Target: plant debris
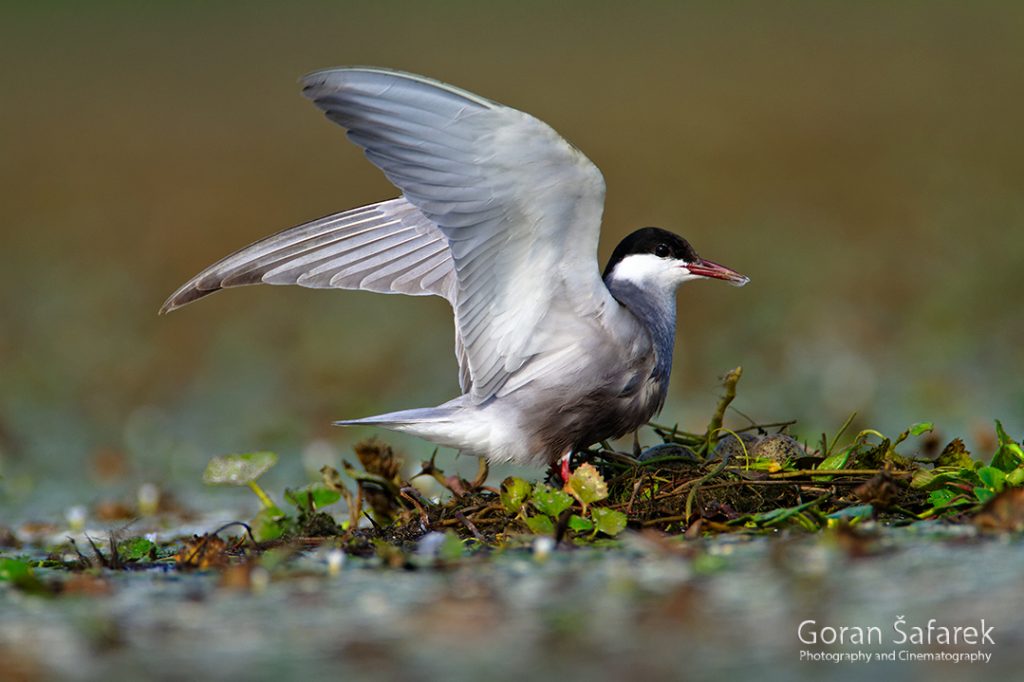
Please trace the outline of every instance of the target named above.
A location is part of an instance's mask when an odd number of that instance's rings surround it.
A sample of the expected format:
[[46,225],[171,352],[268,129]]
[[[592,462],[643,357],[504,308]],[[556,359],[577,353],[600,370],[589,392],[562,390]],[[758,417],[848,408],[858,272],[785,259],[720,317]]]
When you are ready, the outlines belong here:
[[[724,392],[704,434],[686,433],[674,427],[651,424],[662,442],[641,452],[623,453],[604,446],[582,453],[583,459],[564,486],[509,477],[497,489],[486,485],[486,462],[474,481],[445,475],[431,458],[413,477],[403,478],[401,460],[388,445],[378,440],[363,441],[354,448],[362,469],[342,461],[344,475],[329,465],[322,470],[323,482],[284,494],[296,511],[288,514],[273,506],[275,532],[261,534],[268,506],[253,521],[256,539],[327,538],[354,554],[385,556],[387,563],[405,564],[399,557],[412,553],[418,540],[429,533],[452,532],[470,549],[520,546],[530,536],[548,536],[560,543],[583,544],[615,537],[628,527],[693,537],[710,533],[762,532],[785,527],[815,531],[843,523],[846,528],[868,520],[903,525],[934,518],[956,521],[977,516],[979,527],[1019,530],[1007,493],[1024,483],[1024,452],[996,421],[997,449],[988,464],[973,459],[960,439],[952,439],[935,458],[936,445],[914,448],[910,439],[933,433],[932,423],[918,422],[892,438],[870,428],[846,437],[853,415],[830,437],[823,434],[817,448],[806,445],[787,432],[794,423],[752,424],[734,432],[721,426],[742,374],[738,367],[723,377]],[[434,479],[448,494],[429,500],[414,485],[419,477]],[[348,520],[340,524],[320,509],[345,499]],[[234,476],[231,482],[245,485],[244,477]],[[931,459],[921,453],[931,448]]]
[[847,436],[855,415],[812,447],[788,433],[794,422],[749,425],[733,430],[723,427],[724,416],[736,394],[739,367],[724,376],[724,392],[704,433],[687,433],[674,426],[650,425],[661,442],[626,454],[603,445],[576,455],[577,465],[564,485],[559,477],[535,482],[509,476],[497,488],[487,485],[488,468],[484,459],[474,480],[445,474],[432,458],[407,477],[402,459],[384,442],[374,439],[355,445],[359,468],[346,461],[321,468],[321,480],[283,493],[281,507],[255,481],[278,461],[274,453],[262,452],[214,457],[203,476],[206,484],[247,486],[260,501],[260,511],[247,523],[235,522],[246,532],[235,538],[220,537],[227,527],[169,544],[111,533],[105,549],[86,535],[87,551],[69,539],[76,561],[53,558],[38,563],[0,555],[0,580],[28,593],[52,593],[56,590],[34,576],[33,567],[112,571],[159,566],[222,573],[222,585],[256,590],[268,568],[304,550],[324,546],[337,573],[345,554],[376,558],[382,565],[398,568],[444,567],[467,556],[509,548],[530,548],[540,558],[553,548],[614,542],[627,529],[693,540],[706,535],[774,532],[780,529],[813,532],[829,529],[853,557],[873,554],[872,534],[859,530],[867,522],[904,526],[926,520],[971,524],[981,532],[1024,533],[1024,449],[995,421],[994,451],[986,462],[976,459],[956,437],[940,448],[931,423],[915,423],[893,438],[868,428]]

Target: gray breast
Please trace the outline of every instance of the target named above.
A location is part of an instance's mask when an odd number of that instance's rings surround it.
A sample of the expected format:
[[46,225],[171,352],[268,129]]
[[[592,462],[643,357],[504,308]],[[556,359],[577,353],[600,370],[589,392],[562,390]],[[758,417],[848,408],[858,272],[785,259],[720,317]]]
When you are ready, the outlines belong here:
[[544,389],[518,392],[520,424],[529,441],[529,450],[545,463],[553,463],[567,448],[582,449],[601,441],[626,435],[646,423],[663,405],[668,384],[671,357],[667,368],[650,336],[642,327],[638,327],[641,333],[629,347],[618,345],[606,336],[599,343],[595,338],[581,350],[579,369]]

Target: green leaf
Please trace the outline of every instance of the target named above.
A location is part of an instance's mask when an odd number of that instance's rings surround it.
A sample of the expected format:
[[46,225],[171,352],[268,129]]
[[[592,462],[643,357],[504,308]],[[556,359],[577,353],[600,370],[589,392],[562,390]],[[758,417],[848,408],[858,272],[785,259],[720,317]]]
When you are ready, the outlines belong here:
[[[854,449],[852,446],[841,451],[835,452],[824,459],[816,468],[823,470],[838,470],[843,469],[846,465],[850,455]],[[830,481],[835,476],[829,475],[821,475],[819,476],[813,476],[812,480],[824,482]]]
[[124,561],[136,561],[155,558],[157,551],[157,545],[151,541],[143,537],[135,537],[119,542],[117,546],[118,556]]
[[534,488],[531,502],[537,510],[551,517],[557,518],[560,514],[571,506],[573,502],[573,497],[563,491],[552,488],[542,483],[537,483]]
[[567,483],[570,493],[580,501],[584,508],[592,502],[603,500],[608,497],[608,488],[604,479],[595,467],[589,463],[584,463],[573,472]]
[[933,422],[920,422],[911,425],[894,440],[892,446],[893,447],[900,444],[910,436],[918,436],[931,431],[935,428]]
[[912,425],[907,429],[910,435],[919,436],[934,429],[934,424],[931,422],[920,422]]
[[911,480],[911,488],[925,490],[936,487],[936,480],[939,474],[934,470],[919,469],[913,473]]
[[965,468],[937,467],[932,470],[920,469],[915,472],[911,480],[911,488],[925,490],[934,490],[944,487],[950,483],[965,485],[976,485],[981,482],[975,470]]
[[465,552],[465,546],[462,540],[452,531],[449,530],[444,533],[445,537],[438,550],[438,558],[447,562],[452,562],[462,558]]
[[[889,440],[876,431],[868,429],[859,433],[855,439],[855,468],[883,468],[891,458],[890,450],[892,446]],[[877,444],[870,445],[867,439],[870,435],[880,439]]]
[[603,507],[591,508],[591,514],[595,524],[596,530],[610,536],[614,536],[625,530],[627,523],[627,515],[619,511]]
[[314,483],[297,490],[286,489],[284,499],[301,511],[311,508],[315,510],[336,503],[341,497],[341,493],[337,490],[332,489],[322,483]]
[[539,535],[552,535],[554,532],[554,525],[550,517],[543,515],[529,516],[525,518],[525,523],[532,533]]
[[992,458],[990,466],[995,467],[1005,472],[1009,472],[1015,469],[1024,462],[1024,452],[1019,444],[1012,440],[1006,433],[1000,421],[995,419],[996,430],[999,446]]
[[740,523],[751,524],[759,526],[769,526],[793,518],[799,523],[812,530],[818,530],[813,521],[801,513],[820,504],[830,497],[829,493],[820,497],[792,507],[775,509],[759,513],[745,515],[727,522],[727,525],[736,525]]
[[1001,492],[1004,486],[1006,475],[1002,470],[994,467],[981,467],[976,472],[984,487],[995,493]]
[[258,542],[264,542],[279,538],[285,533],[288,523],[288,519],[279,509],[263,508],[254,518],[251,523],[252,532],[254,539]]
[[863,504],[844,508],[827,515],[828,519],[844,520],[849,521],[859,521],[871,519],[874,513],[874,508],[872,504]]
[[767,525],[784,520],[800,512],[795,506],[791,508],[778,508],[750,515],[749,521],[759,525]]
[[587,532],[592,530],[595,524],[589,519],[573,514],[570,518],[568,524],[569,528],[577,532]]
[[936,467],[973,468],[975,464],[973,458],[960,438],[955,438],[947,444],[935,462]]
[[204,471],[203,479],[206,484],[216,484],[241,486],[256,480],[276,463],[278,458],[274,452],[256,452],[254,453],[223,455],[212,458]]
[[1018,467],[1006,475],[1006,484],[1013,486],[1019,486],[1024,484],[1024,466]]
[[30,565],[26,562],[17,559],[5,558],[0,558],[0,581],[8,581],[14,583],[32,577],[33,573]]
[[[962,489],[952,489],[946,488],[932,491],[929,495],[929,502],[933,506],[918,518],[926,518],[937,513],[944,513],[960,507],[977,504],[976,499],[970,498]],[[978,487],[977,490],[985,491],[985,488]],[[986,493],[982,492],[983,497]]]
[[816,468],[826,470],[835,470],[842,469],[846,463],[853,448],[848,448],[842,451],[834,453],[822,461]]
[[45,584],[37,577],[28,563],[18,559],[0,558],[0,581],[7,582],[26,593],[40,595],[52,594]]
[[328,506],[337,502],[341,499],[341,493],[326,486],[321,484],[312,484],[309,488],[309,493],[312,497],[313,505],[318,509]]
[[974,493],[977,499],[981,503],[985,503],[987,502],[996,496],[995,492],[987,488],[981,487],[974,487]]
[[994,420],[999,444],[1001,445],[1014,442],[1008,435],[1002,425],[999,419]]
[[767,457],[760,456],[756,457],[749,457],[743,463],[744,469],[759,471],[765,471],[770,473],[774,473],[791,467],[791,463],[787,460],[784,464],[772,457]]
[[958,495],[953,491],[946,488],[932,491],[929,495],[929,502],[933,507],[938,508],[948,506]]
[[530,484],[526,480],[516,477],[508,477],[501,484],[500,500],[503,507],[509,514],[517,514],[530,494]]

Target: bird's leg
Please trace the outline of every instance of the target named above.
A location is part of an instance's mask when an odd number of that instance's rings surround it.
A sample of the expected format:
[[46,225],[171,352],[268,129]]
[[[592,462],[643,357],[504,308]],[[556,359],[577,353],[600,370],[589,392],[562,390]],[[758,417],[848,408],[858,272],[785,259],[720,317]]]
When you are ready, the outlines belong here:
[[563,483],[568,483],[571,476],[570,463],[572,452],[572,448],[568,448],[559,459],[558,461],[560,465],[560,473]]

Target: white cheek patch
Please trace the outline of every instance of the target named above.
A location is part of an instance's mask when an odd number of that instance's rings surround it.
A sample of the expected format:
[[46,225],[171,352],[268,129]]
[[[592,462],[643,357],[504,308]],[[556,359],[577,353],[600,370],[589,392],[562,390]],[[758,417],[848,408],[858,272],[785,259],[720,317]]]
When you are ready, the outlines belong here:
[[641,287],[660,286],[674,286],[700,277],[691,273],[678,260],[661,258],[651,254],[633,254],[622,259],[612,270],[611,279],[623,282],[629,282]]
[[648,284],[657,279],[664,274],[669,265],[668,261],[651,254],[635,254],[624,257],[612,270],[612,279],[629,282],[639,285]]

